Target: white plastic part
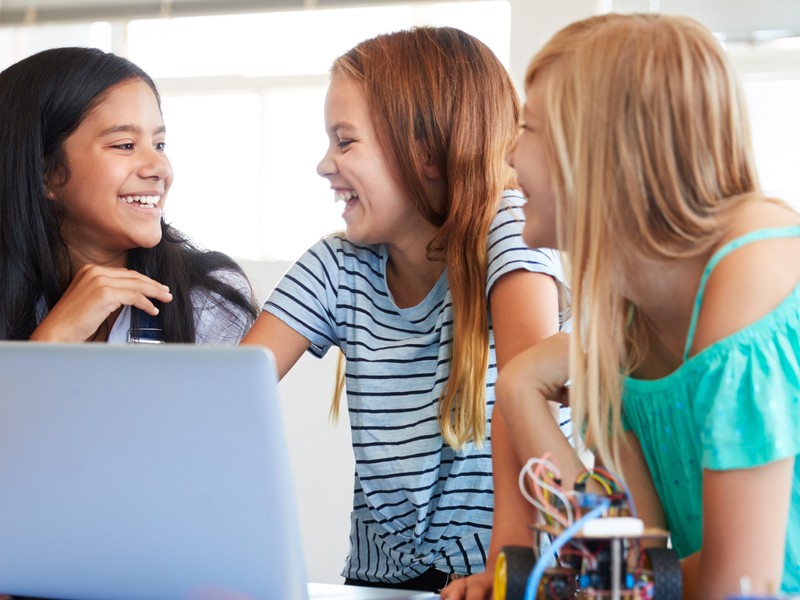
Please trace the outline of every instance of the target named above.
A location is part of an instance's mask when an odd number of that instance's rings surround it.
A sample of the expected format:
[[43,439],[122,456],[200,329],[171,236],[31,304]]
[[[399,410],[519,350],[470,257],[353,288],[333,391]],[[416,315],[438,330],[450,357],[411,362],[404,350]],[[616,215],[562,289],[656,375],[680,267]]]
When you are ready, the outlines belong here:
[[644,531],[644,525],[641,519],[630,517],[608,517],[606,518],[597,518],[589,521],[583,526],[582,533],[583,537],[598,538],[620,538],[641,536]]

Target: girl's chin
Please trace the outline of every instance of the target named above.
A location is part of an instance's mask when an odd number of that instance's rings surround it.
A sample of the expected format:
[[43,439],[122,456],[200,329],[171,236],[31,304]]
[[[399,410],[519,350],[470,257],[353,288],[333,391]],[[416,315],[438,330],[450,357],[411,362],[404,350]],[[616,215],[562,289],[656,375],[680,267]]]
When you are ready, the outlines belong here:
[[151,249],[155,247],[160,243],[162,239],[161,231],[159,228],[158,235],[154,234],[149,236],[143,237],[137,240],[138,244],[137,247],[145,249]]
[[541,225],[541,221],[538,221],[534,218],[530,218],[525,221],[525,225],[522,230],[522,241],[530,248],[550,248],[554,250],[558,250],[558,237],[555,231],[555,227],[542,229]]
[[358,233],[357,231],[349,227],[345,227],[344,230],[345,237],[349,242],[356,243],[366,243]]
[[375,236],[371,236],[370,233],[362,228],[345,224],[344,233],[347,240],[353,243],[360,244],[377,244],[384,241],[380,239],[376,240]]
[[537,237],[535,232],[531,226],[526,221],[526,225],[523,230],[521,235],[522,239],[528,247],[533,247],[531,248],[540,247],[537,243]]

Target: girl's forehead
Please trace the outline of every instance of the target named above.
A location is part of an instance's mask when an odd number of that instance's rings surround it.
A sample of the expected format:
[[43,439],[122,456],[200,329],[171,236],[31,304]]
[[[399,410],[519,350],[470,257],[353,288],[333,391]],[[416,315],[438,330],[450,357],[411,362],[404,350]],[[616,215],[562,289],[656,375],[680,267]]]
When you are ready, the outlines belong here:
[[537,73],[526,88],[525,98],[525,102],[523,106],[523,111],[535,113],[541,112],[543,108],[545,92],[548,81],[544,73]]
[[156,104],[158,103],[154,92],[146,82],[137,78],[130,78],[122,81],[112,86],[106,90],[100,103],[105,104],[136,102],[149,104],[151,102]]
[[107,89],[88,112],[74,133],[83,131],[103,135],[106,129],[115,128],[122,126],[137,127],[144,130],[163,128],[163,120],[158,102],[155,95],[149,85],[140,79],[129,79],[119,83]]
[[365,95],[361,86],[349,78],[336,78],[331,81],[326,95],[325,108],[326,118],[331,119],[345,118],[349,120],[362,121],[370,119],[369,107]]
[[328,94],[341,95],[351,95],[359,97],[365,97],[363,86],[353,78],[349,76],[341,74],[336,74],[331,79],[328,86]]

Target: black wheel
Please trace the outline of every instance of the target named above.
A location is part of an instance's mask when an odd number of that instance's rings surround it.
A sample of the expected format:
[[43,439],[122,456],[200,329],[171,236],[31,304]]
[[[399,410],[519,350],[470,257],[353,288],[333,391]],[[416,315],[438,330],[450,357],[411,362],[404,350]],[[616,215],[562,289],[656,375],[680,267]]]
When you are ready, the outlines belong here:
[[523,546],[507,546],[502,548],[496,563],[494,578],[494,600],[523,600],[528,577],[535,563],[535,559],[531,548]]
[[645,553],[651,569],[653,580],[653,600],[682,600],[682,575],[680,561],[674,550],[667,548],[646,548]]

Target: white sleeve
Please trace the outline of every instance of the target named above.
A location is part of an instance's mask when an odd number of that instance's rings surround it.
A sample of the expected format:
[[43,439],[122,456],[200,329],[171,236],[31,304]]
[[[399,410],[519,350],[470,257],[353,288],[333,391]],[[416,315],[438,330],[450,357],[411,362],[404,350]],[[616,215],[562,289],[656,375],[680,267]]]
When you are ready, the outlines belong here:
[[[196,334],[196,343],[201,344],[224,345],[237,345],[253,324],[253,318],[246,310],[230,302],[218,294],[203,288],[194,288],[191,294]],[[243,274],[230,270],[220,270],[212,273],[211,276],[237,289],[247,298],[252,296],[252,289],[248,280]]]

